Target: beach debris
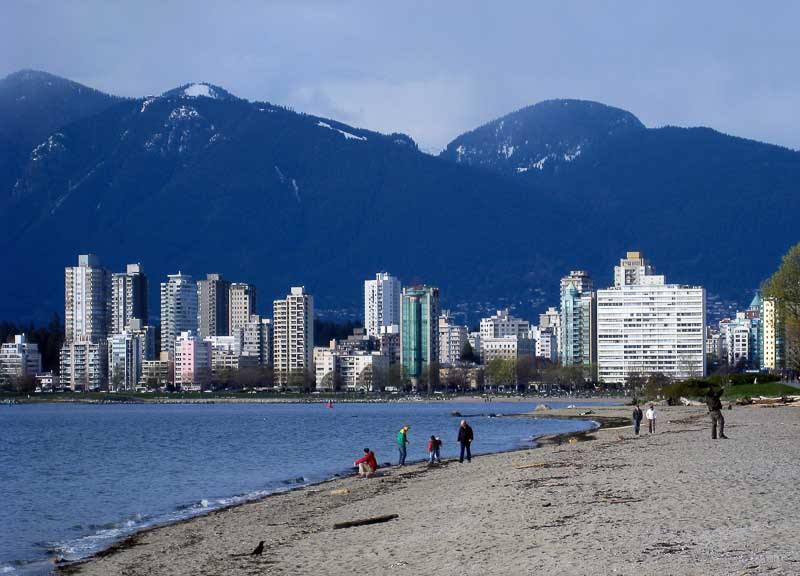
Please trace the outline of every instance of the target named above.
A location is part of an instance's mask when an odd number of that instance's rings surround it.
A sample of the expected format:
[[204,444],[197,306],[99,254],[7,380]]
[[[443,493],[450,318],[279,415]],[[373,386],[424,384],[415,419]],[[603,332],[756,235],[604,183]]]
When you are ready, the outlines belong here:
[[550,406],[546,404],[539,404],[535,407],[534,411],[547,411],[552,410]]
[[452,411],[451,414],[451,416],[456,417],[460,417],[463,415],[458,411]]
[[249,554],[252,556],[259,556],[263,553],[264,547],[264,541],[260,541],[256,548]]
[[384,515],[338,523],[334,524],[333,529],[341,529],[366,525],[388,522],[394,519],[399,518],[399,514],[387,514],[389,515]]
[[568,443],[572,445],[577,444],[579,440],[578,439],[576,436],[572,436],[568,438]]
[[350,493],[350,489],[346,488],[342,488],[338,489],[330,490],[329,494],[330,496],[334,496],[345,495]]
[[594,411],[590,410],[586,410],[588,411],[581,412],[579,415],[583,416],[587,415],[591,415],[594,414]]
[[546,466],[544,465],[547,463],[541,462],[536,462],[538,463],[520,464],[514,465],[515,470],[516,469],[523,469]]

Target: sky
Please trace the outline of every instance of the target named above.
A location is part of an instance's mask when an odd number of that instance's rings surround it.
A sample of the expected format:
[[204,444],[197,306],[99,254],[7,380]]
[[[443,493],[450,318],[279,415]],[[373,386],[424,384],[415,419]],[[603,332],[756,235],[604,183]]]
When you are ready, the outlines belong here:
[[239,97],[270,102],[380,132],[403,132],[412,136],[424,151],[437,152],[459,134],[522,107],[550,98],[591,99],[631,111],[648,126],[709,126],[726,133],[800,149],[800,75],[798,71],[800,2],[684,1],[455,1],[218,1],[138,0],[132,3],[89,0],[3,0],[0,21],[0,77],[23,68],[44,70],[123,97],[153,95],[189,82],[203,81],[220,85]]

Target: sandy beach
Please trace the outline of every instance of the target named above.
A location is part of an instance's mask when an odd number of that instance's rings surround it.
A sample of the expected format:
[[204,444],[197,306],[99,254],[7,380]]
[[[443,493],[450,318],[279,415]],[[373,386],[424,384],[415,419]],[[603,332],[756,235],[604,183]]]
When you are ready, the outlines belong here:
[[[472,463],[447,462],[431,468],[421,464],[387,470],[374,479],[344,478],[140,533],[88,561],[61,567],[63,573],[87,575],[352,574],[439,574],[444,575],[531,574],[800,574],[800,522],[796,516],[800,503],[800,408],[748,406],[725,410],[727,440],[711,441],[709,419],[703,407],[660,407],[656,434],[634,437],[631,427],[602,429],[575,443],[561,438],[535,449],[477,457]],[[386,523],[334,530],[335,523],[394,513],[400,517]],[[598,418],[628,416],[629,408],[592,408]],[[264,554],[250,557],[249,553],[263,539]],[[583,408],[549,413],[576,417]],[[378,454],[380,462],[396,455]]]

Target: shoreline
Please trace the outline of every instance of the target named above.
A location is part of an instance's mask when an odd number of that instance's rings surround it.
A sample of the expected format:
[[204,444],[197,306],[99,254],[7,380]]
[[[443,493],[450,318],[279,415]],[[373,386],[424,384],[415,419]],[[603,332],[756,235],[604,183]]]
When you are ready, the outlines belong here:
[[[57,574],[124,574],[313,574],[324,573],[483,574],[551,573],[556,574],[656,573],[675,574],[792,574],[800,569],[800,551],[795,547],[796,521],[787,511],[800,504],[795,486],[800,448],[796,440],[800,427],[800,409],[785,407],[743,407],[725,411],[729,440],[710,441],[707,411],[697,407],[661,407],[657,433],[638,437],[610,423],[585,435],[594,439],[582,442],[568,438],[539,439],[538,447],[478,456],[469,465],[450,460],[432,468],[421,464],[386,469],[384,475],[368,480],[339,478],[140,532],[89,558],[57,566]],[[333,530],[335,523],[395,513],[399,518],[379,525]],[[595,409],[588,419],[606,416],[627,417],[628,407]],[[248,554],[260,540],[266,541],[262,557]],[[556,410],[544,417],[563,417]]]
[[[80,574],[80,567],[97,559],[101,559],[137,546],[140,539],[150,533],[165,528],[187,524],[201,518],[211,517],[233,509],[254,505],[292,493],[325,490],[327,484],[336,485],[354,477],[354,472],[337,474],[319,481],[292,487],[230,504],[181,519],[143,527],[89,556],[75,560],[64,560],[54,556],[45,560],[54,566],[55,574]],[[531,439],[533,446],[521,446],[501,451],[475,455],[474,459],[498,455],[537,450],[545,446],[561,444],[574,437],[580,442],[591,440],[591,434],[621,423],[625,419],[614,416],[583,415],[559,412],[575,410],[565,408],[538,412],[532,411],[523,413],[498,415],[497,418],[514,418],[576,420],[595,423],[596,427],[590,429],[552,434],[544,434]],[[382,478],[388,473],[404,471],[395,464],[379,468]],[[426,460],[408,462],[405,468],[407,470],[413,467],[427,466]],[[443,464],[453,463],[457,458],[442,459]],[[335,490],[337,486],[332,486],[330,490]],[[586,400],[592,402],[598,400]]]

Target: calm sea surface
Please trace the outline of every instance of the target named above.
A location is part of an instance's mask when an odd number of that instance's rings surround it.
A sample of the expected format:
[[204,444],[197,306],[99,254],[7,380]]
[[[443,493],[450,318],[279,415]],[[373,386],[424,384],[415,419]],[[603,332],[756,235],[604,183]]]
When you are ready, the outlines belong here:
[[[375,450],[379,463],[396,462],[395,433],[405,423],[410,424],[409,461],[426,458],[427,439],[434,433],[443,439],[443,458],[457,455],[456,435],[459,419],[450,413],[458,410],[468,418],[475,432],[474,453],[488,453],[531,446],[533,438],[546,434],[582,430],[594,425],[583,421],[494,418],[487,415],[529,412],[537,403],[419,403],[337,404],[331,409],[322,404],[95,405],[42,404],[0,405],[0,574],[48,573],[47,558],[56,555],[71,559],[82,558],[141,528],[192,516],[240,501],[349,473],[353,461],[366,446]],[[565,404],[548,401],[553,408]]]

